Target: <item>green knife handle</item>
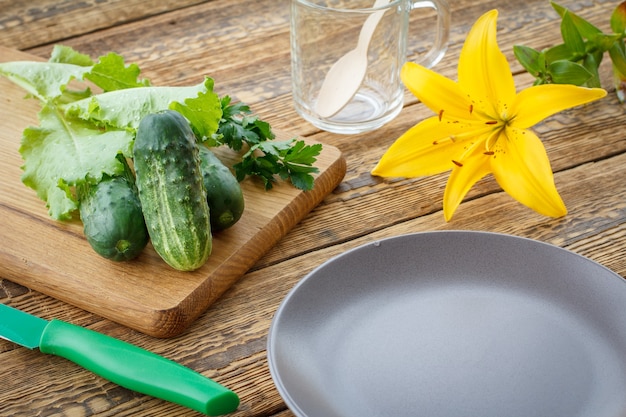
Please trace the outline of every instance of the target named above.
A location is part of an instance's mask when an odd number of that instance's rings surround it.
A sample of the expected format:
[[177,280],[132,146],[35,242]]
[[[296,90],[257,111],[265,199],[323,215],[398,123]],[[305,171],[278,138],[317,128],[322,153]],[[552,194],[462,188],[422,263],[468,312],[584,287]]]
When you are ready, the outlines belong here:
[[221,385],[194,371],[168,359],[133,345],[88,329],[57,320],[52,320],[45,328],[40,341],[40,352],[63,357],[123,387],[185,406],[205,414],[214,416],[226,414],[235,411],[240,403],[236,394]]

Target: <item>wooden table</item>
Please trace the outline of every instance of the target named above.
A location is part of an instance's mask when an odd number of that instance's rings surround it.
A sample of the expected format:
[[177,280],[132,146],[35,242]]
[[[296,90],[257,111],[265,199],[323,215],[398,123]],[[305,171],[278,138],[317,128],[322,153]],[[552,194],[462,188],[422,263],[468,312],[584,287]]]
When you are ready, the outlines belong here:
[[[272,383],[266,360],[267,334],[273,315],[284,296],[305,274],[332,257],[369,241],[406,233],[441,229],[480,230],[506,233],[555,244],[588,257],[626,277],[626,158],[625,111],[613,92],[609,65],[602,66],[603,83],[610,95],[588,107],[564,112],[539,124],[534,129],[544,141],[554,168],[557,186],[570,212],[566,217],[550,220],[529,210],[502,192],[491,177],[477,183],[450,223],[445,222],[440,208],[447,174],[417,179],[385,181],[368,174],[389,145],[413,124],[432,114],[408,93],[404,111],[393,122],[374,132],[350,137],[318,131],[296,115],[291,104],[289,46],[289,0],[194,0],[28,1],[0,0],[0,44],[47,59],[54,43],[62,43],[95,57],[113,50],[143,68],[143,75],[163,85],[192,85],[207,74],[215,79],[218,92],[247,103],[276,129],[292,132],[339,148],[346,158],[348,170],[343,182],[179,337],[156,339],[4,279],[0,281],[0,302],[26,309],[45,318],[54,317],[90,328],[157,352],[223,383],[238,393],[242,401],[236,416],[291,416]],[[0,415],[15,416],[192,416],[198,414],[179,406],[123,389],[65,360],[31,351],[0,339]],[[509,1],[479,0],[452,0],[453,22],[449,52],[436,70],[454,79],[459,52],[467,31],[479,16],[491,8],[499,8],[499,44],[515,70],[518,89],[533,83],[513,58],[512,45],[523,44],[540,49],[560,42],[559,19],[547,0]],[[563,0],[559,3],[573,9],[607,32],[610,13],[618,2],[601,0]]]

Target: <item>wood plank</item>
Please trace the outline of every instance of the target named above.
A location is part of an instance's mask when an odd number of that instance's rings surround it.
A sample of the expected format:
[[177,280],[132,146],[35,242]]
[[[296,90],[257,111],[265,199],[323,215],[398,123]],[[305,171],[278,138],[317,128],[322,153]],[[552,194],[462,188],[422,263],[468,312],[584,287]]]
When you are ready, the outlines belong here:
[[[206,265],[194,272],[175,271],[164,263],[150,245],[139,258],[131,262],[117,263],[101,258],[87,244],[79,221],[58,222],[50,219],[44,206],[20,181],[22,159],[18,152],[22,129],[37,123],[36,115],[39,104],[33,100],[23,100],[24,91],[3,78],[0,85],[4,93],[0,103],[0,113],[13,115],[0,121],[1,162],[0,171],[4,179],[0,185],[0,212],[4,225],[0,233],[3,243],[0,253],[0,273],[4,277],[149,334],[160,337],[170,337],[179,333],[216,300],[266,252],[328,194],[341,180],[345,172],[345,162],[340,152],[330,145],[325,145],[316,165],[321,169],[312,191],[303,192],[286,183],[280,183],[268,193],[257,181],[247,180],[242,183],[246,208],[241,220],[232,228],[214,234],[213,252]],[[25,55],[1,48],[0,61],[16,60]],[[277,131],[278,139],[290,139],[296,135]],[[41,245],[32,245],[35,238]]]
[[78,35],[121,24],[142,19],[169,11],[186,7],[203,2],[200,0],[115,0],[105,1],[93,0],[60,2],[48,0],[31,0],[27,2],[8,0],[0,0],[0,45],[7,47],[21,50],[62,40],[72,36]]

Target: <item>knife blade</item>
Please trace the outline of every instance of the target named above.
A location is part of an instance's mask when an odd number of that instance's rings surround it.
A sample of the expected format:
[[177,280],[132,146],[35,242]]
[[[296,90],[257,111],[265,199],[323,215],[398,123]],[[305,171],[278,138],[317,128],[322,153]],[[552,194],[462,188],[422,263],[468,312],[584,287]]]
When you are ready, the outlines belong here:
[[63,357],[100,376],[123,387],[175,403],[212,416],[222,415],[235,411],[239,405],[239,397],[234,392],[201,374],[170,360],[139,347],[100,333],[56,319],[48,321],[0,303],[0,337],[31,349],[39,348],[40,352]]

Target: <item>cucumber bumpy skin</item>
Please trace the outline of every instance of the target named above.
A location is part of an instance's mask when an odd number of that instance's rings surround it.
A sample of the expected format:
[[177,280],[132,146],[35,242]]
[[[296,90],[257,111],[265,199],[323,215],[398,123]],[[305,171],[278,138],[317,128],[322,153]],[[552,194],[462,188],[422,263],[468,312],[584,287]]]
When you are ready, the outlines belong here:
[[135,258],[140,254],[147,244],[149,239],[137,191],[132,181],[122,176],[104,177],[97,185],[86,184],[79,187],[79,197],[80,201],[79,210],[85,236],[89,244],[97,253],[106,258],[115,261],[127,261]]
[[231,172],[212,151],[205,146],[199,146],[201,165],[201,169],[203,176],[204,185],[207,193],[207,199],[210,211],[210,219],[212,231],[218,231],[226,229],[232,226],[239,221],[244,211],[245,206],[243,194],[241,187],[235,176]]
[[177,270],[190,271],[197,269],[207,261],[212,249],[212,238],[210,226],[210,214],[200,168],[199,152],[195,137],[186,119],[177,112],[168,110],[163,112],[147,115],[140,122],[134,144],[134,164],[136,175],[136,182],[146,223],[153,247],[165,262]]

